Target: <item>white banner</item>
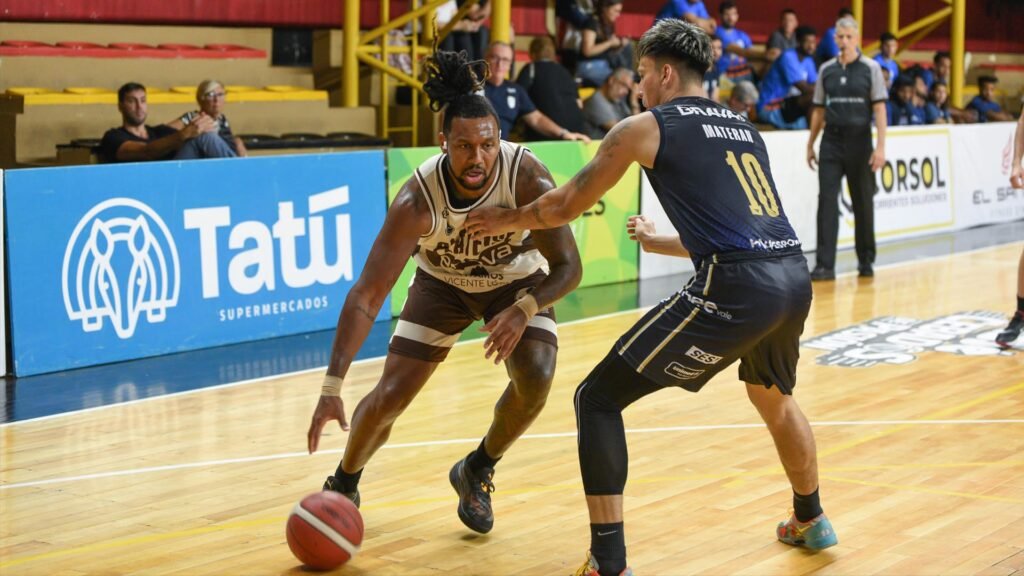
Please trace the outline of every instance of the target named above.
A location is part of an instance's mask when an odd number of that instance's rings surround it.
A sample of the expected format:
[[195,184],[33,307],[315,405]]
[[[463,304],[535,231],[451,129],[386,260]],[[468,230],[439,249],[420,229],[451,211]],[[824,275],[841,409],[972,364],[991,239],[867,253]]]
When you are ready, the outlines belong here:
[[[887,139],[885,168],[876,173],[875,220],[876,237],[880,243],[987,224],[1024,219],[1024,190],[1013,190],[1009,184],[1014,122],[985,124],[904,128],[889,128]],[[761,134],[768,149],[772,174],[785,212],[807,252],[816,248],[816,218],[818,199],[818,174],[807,166],[805,153],[808,131],[773,131]],[[641,252],[640,277],[645,279],[693,270],[688,261]],[[647,179],[642,179],[641,212],[655,220],[659,231],[670,231],[670,224]],[[853,217],[847,188],[844,183],[840,212],[839,248],[853,248]]]

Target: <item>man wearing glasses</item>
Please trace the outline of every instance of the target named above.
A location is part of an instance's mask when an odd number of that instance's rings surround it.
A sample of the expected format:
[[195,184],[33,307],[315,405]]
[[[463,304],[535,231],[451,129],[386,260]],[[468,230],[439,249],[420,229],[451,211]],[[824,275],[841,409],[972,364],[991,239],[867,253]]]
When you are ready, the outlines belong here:
[[640,113],[640,106],[632,69],[618,68],[610,75],[601,88],[594,93],[584,104],[583,112],[588,133],[592,138],[601,139],[620,121],[629,116]]
[[508,140],[517,120],[521,118],[530,129],[552,140],[579,140],[589,144],[590,139],[586,135],[571,131],[557,124],[534,105],[526,90],[514,82],[506,80],[512,65],[514,54],[511,45],[501,42],[493,42],[487,51],[486,60],[491,72],[484,85],[484,95],[494,107],[500,121],[501,138]]
[[[223,110],[226,100],[226,91],[223,85],[217,80],[204,80],[197,88],[196,99],[200,109],[186,113],[167,125],[180,130],[205,117],[210,119],[216,124],[216,132],[225,146],[220,146],[215,143],[207,149],[193,149],[197,154],[194,158],[227,157],[247,157],[247,151],[241,139],[234,136]],[[181,160],[181,154],[177,157]]]

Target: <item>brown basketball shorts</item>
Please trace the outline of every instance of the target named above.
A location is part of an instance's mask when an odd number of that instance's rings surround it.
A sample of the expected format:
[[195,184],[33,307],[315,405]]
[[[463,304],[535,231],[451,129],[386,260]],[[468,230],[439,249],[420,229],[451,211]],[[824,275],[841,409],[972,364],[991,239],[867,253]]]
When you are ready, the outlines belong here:
[[[531,290],[547,277],[540,271],[502,287],[487,292],[475,293],[466,292],[442,281],[418,268],[389,346],[389,352],[431,362],[441,362],[466,328],[475,321],[482,318],[487,321],[513,304],[516,299]],[[522,336],[522,340],[537,340],[557,346],[557,331],[554,310],[550,306],[538,312],[529,322]]]

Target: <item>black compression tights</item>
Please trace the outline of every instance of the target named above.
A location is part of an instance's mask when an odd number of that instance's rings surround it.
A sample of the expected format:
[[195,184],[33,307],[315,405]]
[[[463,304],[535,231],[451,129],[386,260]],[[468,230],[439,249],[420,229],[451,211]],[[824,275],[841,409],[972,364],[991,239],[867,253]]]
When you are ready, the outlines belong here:
[[659,385],[639,374],[615,352],[611,351],[577,388],[574,399],[578,430],[578,451],[585,493],[593,496],[618,495],[623,493],[628,471],[628,457],[622,414],[623,409],[638,399],[660,389]]

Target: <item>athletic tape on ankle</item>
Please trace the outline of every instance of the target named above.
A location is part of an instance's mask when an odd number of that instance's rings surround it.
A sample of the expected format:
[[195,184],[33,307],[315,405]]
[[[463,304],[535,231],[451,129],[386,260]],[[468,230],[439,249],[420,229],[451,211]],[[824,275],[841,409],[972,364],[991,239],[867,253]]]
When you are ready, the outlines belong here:
[[335,376],[325,375],[322,387],[321,396],[332,396],[336,397],[340,396],[343,379]]
[[527,319],[531,319],[536,315],[539,310],[538,304],[535,298],[531,294],[527,294],[514,302],[514,305],[520,308],[526,315]]

